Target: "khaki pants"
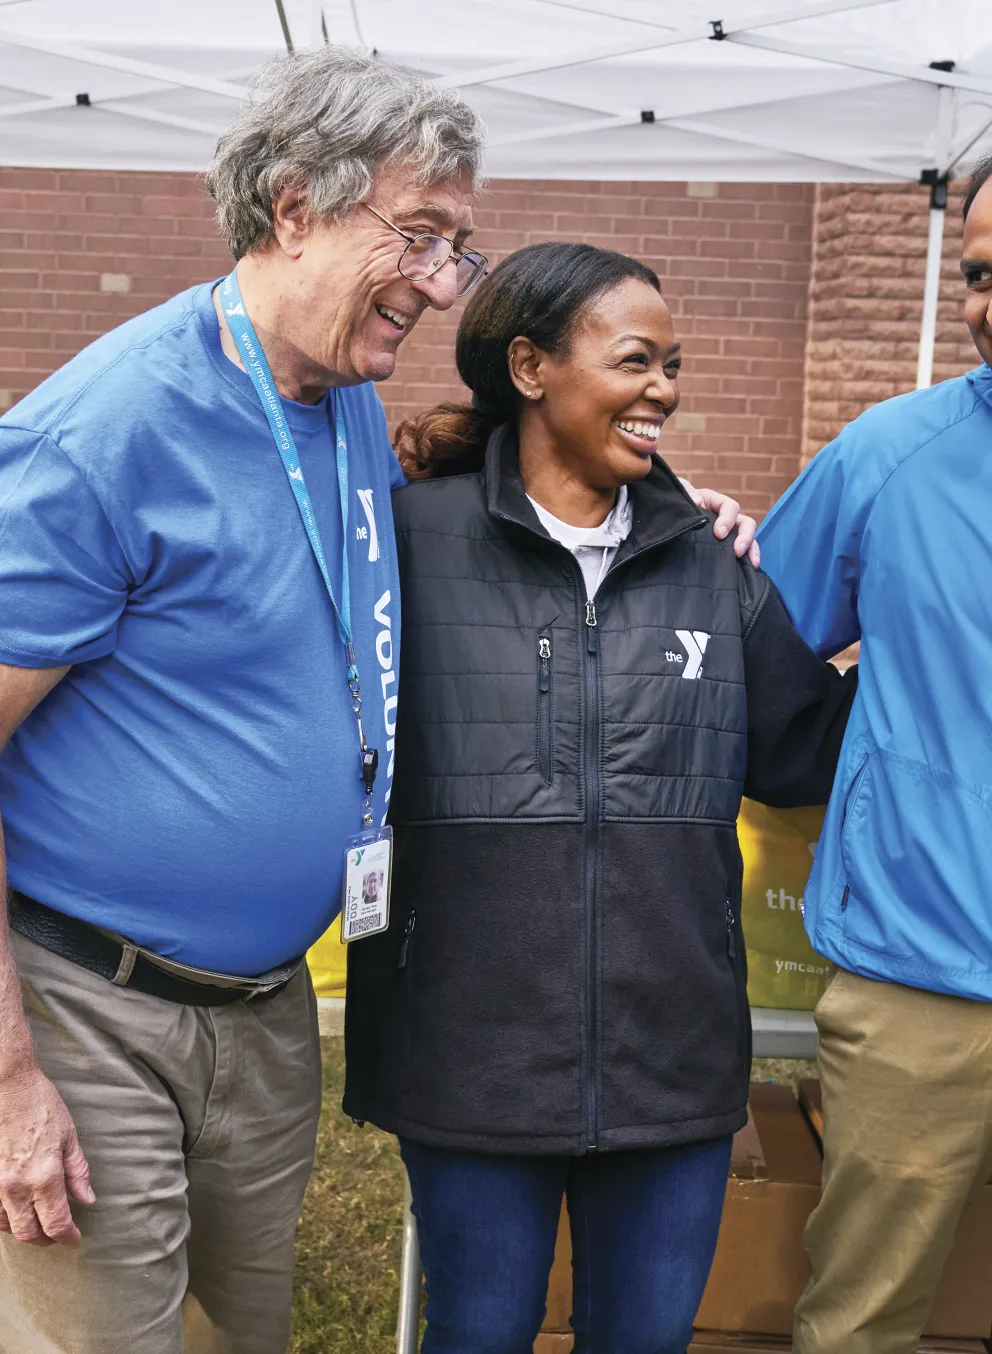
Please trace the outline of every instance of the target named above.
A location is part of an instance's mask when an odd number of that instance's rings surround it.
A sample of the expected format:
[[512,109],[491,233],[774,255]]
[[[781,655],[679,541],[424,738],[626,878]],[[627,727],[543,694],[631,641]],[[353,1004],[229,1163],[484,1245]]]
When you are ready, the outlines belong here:
[[179,1005],[115,986],[15,934],[14,953],[40,1065],[59,1090],[75,1122],[98,1202],[72,1208],[83,1238],[80,1248],[35,1248],[0,1235],[0,1351],[4,1354],[183,1354],[183,1301],[188,1289],[199,1305],[193,1324],[201,1331],[186,1347],[235,1354],[283,1354],[289,1339],[295,1226],[312,1163],[321,1092],[320,1059],[315,1000],[305,968],[280,995],[265,1001],[206,1008]]
[[813,1275],[796,1309],[794,1354],[916,1354],[967,1199],[992,1175],[992,1005],[865,979],[841,970],[834,975],[816,1011],[825,1122],[823,1194],[804,1235]]

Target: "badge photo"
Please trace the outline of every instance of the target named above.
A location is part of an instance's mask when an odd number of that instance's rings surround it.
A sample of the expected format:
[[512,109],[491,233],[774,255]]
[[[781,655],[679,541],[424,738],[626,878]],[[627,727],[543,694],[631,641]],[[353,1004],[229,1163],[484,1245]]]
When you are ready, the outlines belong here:
[[391,880],[391,859],[392,837],[389,827],[371,832],[363,833],[349,842],[346,852],[341,917],[341,939],[344,944],[385,931],[388,927]]

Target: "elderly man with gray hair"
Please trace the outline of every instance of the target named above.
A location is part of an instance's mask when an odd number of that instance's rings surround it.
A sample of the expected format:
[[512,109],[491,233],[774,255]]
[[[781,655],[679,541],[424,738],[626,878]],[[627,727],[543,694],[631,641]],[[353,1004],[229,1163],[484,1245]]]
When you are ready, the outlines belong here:
[[[333,48],[273,63],[220,144],[207,181],[238,267],[225,283],[200,285],[118,328],[78,355],[0,420],[0,797],[9,867],[8,920],[0,918],[0,1349],[83,1354],[181,1354],[183,1294],[193,1292],[231,1354],[280,1354],[289,1340],[293,1235],[311,1165],[320,1103],[320,1058],[313,993],[301,957],[339,909],[348,840],[382,864],[396,704],[399,606],[389,490],[401,479],[372,384],[392,375],[400,343],[427,307],[446,309],[484,274],[486,260],[466,248],[484,134],[477,116],[456,95],[360,53]],[[358,891],[356,931],[375,930],[382,902]]]
[[[99,339],[0,419],[0,792],[9,888],[0,887],[0,1351],[13,1354],[181,1354],[183,1295],[195,1295],[228,1354],[281,1354],[289,1337],[293,1235],[312,1160],[320,1100],[320,1062],[313,992],[301,957],[342,906],[346,939],[386,928],[391,845],[386,819],[397,703],[400,612],[389,490],[402,480],[372,383],[392,375],[399,346],[426,308],[446,309],[485,275],[486,259],[466,247],[484,134],[476,114],[453,93],[359,52],[330,48],[269,65],[218,150],[207,181],[237,266],[227,279],[193,288]],[[733,501],[702,495],[696,501],[724,508],[714,530],[726,535],[738,513]],[[740,554],[754,534],[748,521],[736,544]]]

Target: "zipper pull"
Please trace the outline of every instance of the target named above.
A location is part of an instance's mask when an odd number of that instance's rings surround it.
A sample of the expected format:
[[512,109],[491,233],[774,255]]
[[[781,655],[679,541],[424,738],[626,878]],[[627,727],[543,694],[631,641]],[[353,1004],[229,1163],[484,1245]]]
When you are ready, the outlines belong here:
[[587,639],[586,647],[589,654],[596,654],[598,650],[597,635],[596,629],[598,622],[594,597],[586,601],[585,614],[586,633]]
[[405,968],[407,963],[410,943],[411,938],[415,929],[416,921],[416,913],[413,909],[409,915],[406,925],[398,959],[397,968],[401,970]]
[[727,946],[728,956],[732,959],[736,958],[736,939],[734,929],[735,921],[735,917],[732,909],[729,900],[725,900],[725,907],[727,930]]
[[551,639],[546,636],[540,636],[538,651],[540,663],[539,682],[539,692],[543,695],[550,693],[550,673],[552,652]]
[[846,883],[843,893],[840,905],[840,911],[842,912],[846,911],[848,904],[850,893],[850,885]]

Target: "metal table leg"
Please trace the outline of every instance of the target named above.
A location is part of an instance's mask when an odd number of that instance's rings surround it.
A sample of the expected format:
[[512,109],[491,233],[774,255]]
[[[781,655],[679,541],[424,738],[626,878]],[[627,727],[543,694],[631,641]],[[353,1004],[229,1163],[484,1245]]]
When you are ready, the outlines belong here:
[[396,1333],[396,1354],[417,1354],[422,1276],[418,1232],[411,1206],[412,1202],[409,1181],[405,1179],[404,1219],[399,1304]]

